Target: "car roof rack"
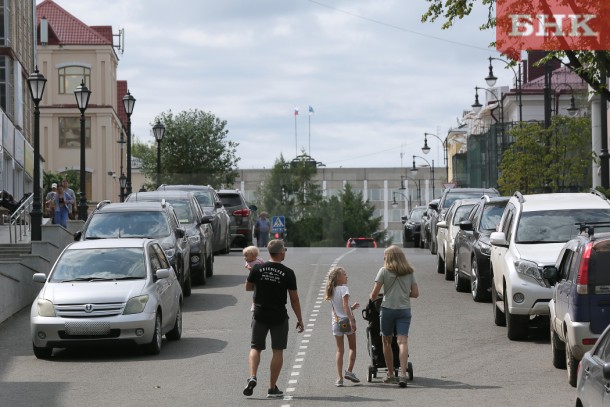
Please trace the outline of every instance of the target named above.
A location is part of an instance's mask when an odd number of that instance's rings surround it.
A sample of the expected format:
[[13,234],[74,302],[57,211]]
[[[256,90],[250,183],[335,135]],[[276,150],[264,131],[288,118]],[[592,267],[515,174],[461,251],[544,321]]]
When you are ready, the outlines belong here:
[[515,198],[516,196],[518,200],[520,203],[523,203],[525,200],[522,194],[520,193],[522,192],[516,191],[514,194]]
[[102,200],[96,205],[96,209],[100,209],[108,204],[112,203],[111,202],[110,200]]
[[599,190],[591,188],[590,191],[590,193],[598,196],[603,199],[607,200],[608,198],[602,193]]
[[595,227],[610,227],[610,222],[583,222],[581,223],[577,223],[576,225],[579,229],[580,234],[582,234],[586,232],[588,236],[591,240],[595,240]]

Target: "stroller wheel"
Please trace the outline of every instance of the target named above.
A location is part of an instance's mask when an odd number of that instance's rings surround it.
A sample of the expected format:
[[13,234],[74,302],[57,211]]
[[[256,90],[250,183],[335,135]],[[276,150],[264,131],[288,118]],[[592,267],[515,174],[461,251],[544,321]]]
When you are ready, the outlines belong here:
[[411,381],[413,381],[413,367],[411,362],[408,362],[407,371],[408,375],[408,379]]

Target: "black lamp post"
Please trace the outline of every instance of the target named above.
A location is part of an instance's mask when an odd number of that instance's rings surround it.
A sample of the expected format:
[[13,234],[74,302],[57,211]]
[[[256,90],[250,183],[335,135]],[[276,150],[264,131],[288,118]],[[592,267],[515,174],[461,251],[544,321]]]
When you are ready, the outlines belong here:
[[131,145],[131,118],[136,100],[130,93],[128,89],[127,94],[123,98],[123,103],[125,112],[128,118],[127,127],[127,182],[126,186],[127,190],[127,195],[131,194],[132,190],[132,181],[131,172],[132,168]]
[[121,133],[120,139],[116,142],[120,144],[120,174],[121,174],[119,178],[120,192],[119,197],[120,198],[120,202],[124,202],[125,197],[125,193],[126,177],[123,171],[123,146],[126,142],[125,138],[123,137],[123,133]]
[[40,114],[39,105],[42,98],[47,80],[43,75],[39,73],[37,66],[34,71],[28,78],[28,85],[31,96],[35,106],[34,111],[34,165],[33,206],[31,214],[32,224],[31,241],[41,241],[41,235],[42,216],[40,183],[41,179],[40,168]]
[[158,119],[156,123],[153,127],[153,133],[155,138],[157,142],[157,187],[161,186],[161,150],[160,145],[165,133],[165,127]]
[[80,86],[78,86],[74,92],[78,108],[81,114],[80,119],[80,200],[78,204],[78,219],[86,222],[87,216],[86,180],[85,163],[85,111],[88,105],[91,93],[91,92],[85,85],[83,79]]
[[424,134],[425,138],[424,141],[424,145],[422,148],[422,152],[427,155],[430,151],[432,149],[428,146],[427,141],[427,136],[429,135],[434,137],[438,139],[441,143],[443,147],[444,151],[444,161],[446,169],[446,182],[449,182],[448,159],[448,137],[443,140],[438,136],[434,134],[425,132]]
[[496,84],[497,78],[493,72],[493,68],[492,61],[495,60],[503,62],[506,66],[510,67],[514,74],[515,78],[518,99],[519,107],[519,121],[522,122],[523,121],[522,110],[522,94],[521,71],[521,67],[522,66],[518,65],[518,72],[515,72],[512,64],[505,60],[500,58],[489,57],[489,73],[485,80],[488,86],[492,87]]
[[429,162],[424,158],[420,156],[413,155],[413,164],[411,170],[411,171],[414,175],[418,173],[418,169],[415,164],[415,159],[416,157],[421,159],[425,161],[431,169],[432,183],[432,199],[434,199],[434,193],[435,189],[434,180],[434,160],[432,160],[432,164]]

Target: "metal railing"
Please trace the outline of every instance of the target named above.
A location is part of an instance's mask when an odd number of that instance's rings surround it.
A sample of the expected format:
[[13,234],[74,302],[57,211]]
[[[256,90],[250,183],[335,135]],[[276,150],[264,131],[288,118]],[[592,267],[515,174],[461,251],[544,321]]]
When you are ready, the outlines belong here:
[[10,217],[9,228],[10,243],[13,244],[23,241],[23,239],[31,230],[31,220],[30,213],[32,208],[33,198],[33,194],[31,194],[13,213]]

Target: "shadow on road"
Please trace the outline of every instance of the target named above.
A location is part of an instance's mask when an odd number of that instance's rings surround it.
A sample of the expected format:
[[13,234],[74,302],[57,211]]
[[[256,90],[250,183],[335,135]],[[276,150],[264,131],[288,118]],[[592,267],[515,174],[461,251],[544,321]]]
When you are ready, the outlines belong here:
[[220,310],[224,308],[234,306],[237,304],[237,300],[235,296],[226,294],[218,294],[202,292],[193,292],[190,297],[185,300],[183,307],[184,312],[213,311]]
[[212,278],[207,280],[207,285],[203,286],[199,285],[192,288],[201,288],[205,289],[206,287],[217,288],[224,288],[233,287],[241,285],[245,285],[246,280],[247,276],[247,270],[244,269],[243,275],[231,275],[215,274]]

